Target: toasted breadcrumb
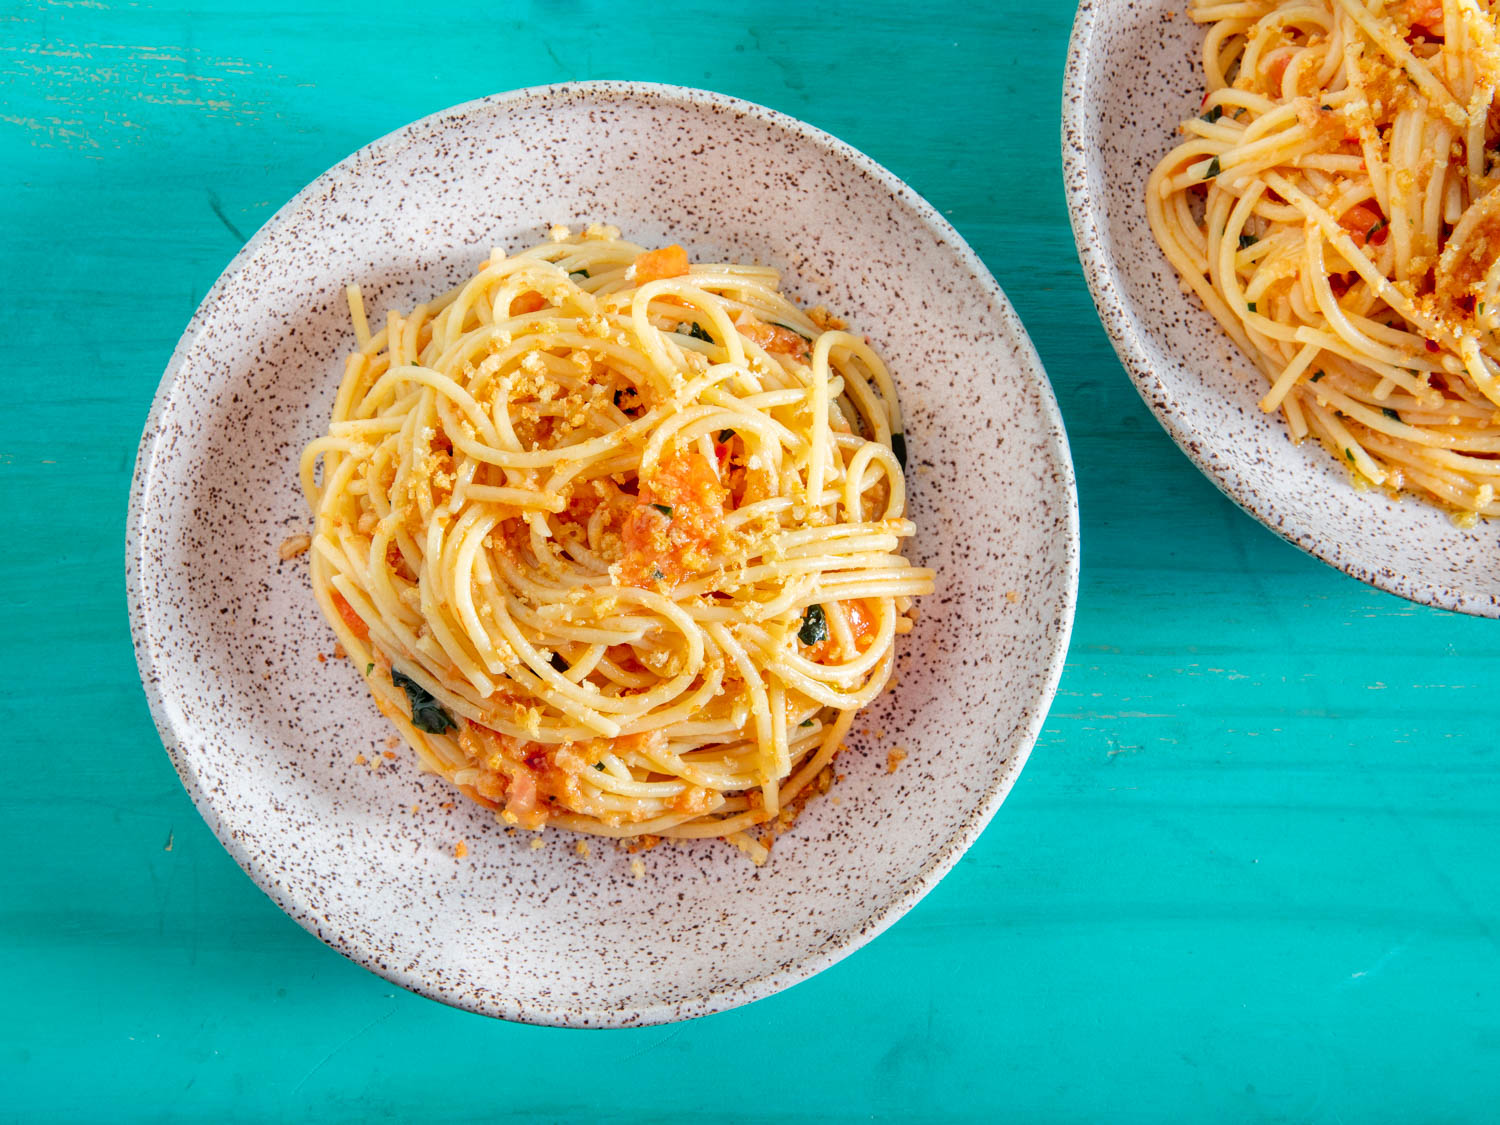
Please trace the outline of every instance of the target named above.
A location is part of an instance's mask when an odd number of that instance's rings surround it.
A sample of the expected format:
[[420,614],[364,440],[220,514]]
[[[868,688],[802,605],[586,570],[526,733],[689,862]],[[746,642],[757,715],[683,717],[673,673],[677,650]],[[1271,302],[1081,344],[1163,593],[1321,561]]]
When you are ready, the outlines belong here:
[[539,835],[530,840],[530,846],[531,850],[540,850],[544,845],[544,839]]
[[333,650],[332,654],[335,658],[342,659],[347,658],[347,652],[343,647],[341,643],[336,643]]
[[825,331],[842,331],[847,329],[847,323],[842,319],[831,314],[825,306],[819,305],[808,310],[808,319],[818,328]]
[[456,858],[464,858],[468,853],[468,847],[465,840],[460,839],[454,847],[454,854]]
[[904,748],[898,747],[889,751],[887,757],[887,769],[889,773],[894,773],[907,756],[907,752]]
[[[385,741],[385,745],[390,749],[395,749],[400,746],[401,740],[399,736],[390,736]],[[394,755],[386,755],[390,757]]]
[[629,867],[634,878],[639,879],[643,878],[645,874],[645,866],[643,862],[639,857],[631,858]]
[[1006,591],[1005,597],[1010,604],[1017,604],[1020,600],[1020,592],[1013,590]]
[[278,555],[283,561],[292,559],[308,551],[311,545],[311,536],[306,533],[299,533],[290,536],[283,540],[278,548]]
[[387,750],[382,752],[384,758],[394,760],[397,756],[395,752],[391,750]]
[[355,759],[355,764],[360,765],[364,765],[368,763],[368,760],[364,754],[360,752]]
[[581,839],[576,842],[575,849],[578,855],[584,858],[591,858],[591,852],[590,846],[586,840]]

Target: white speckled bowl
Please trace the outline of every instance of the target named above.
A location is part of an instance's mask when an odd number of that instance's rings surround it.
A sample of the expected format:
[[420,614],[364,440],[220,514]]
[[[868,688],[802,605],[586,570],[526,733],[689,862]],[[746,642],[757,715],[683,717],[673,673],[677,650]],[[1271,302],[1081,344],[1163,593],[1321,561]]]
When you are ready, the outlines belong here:
[[1441,510],[1410,497],[1394,502],[1378,491],[1356,492],[1343,468],[1315,441],[1292,445],[1279,415],[1264,415],[1257,405],[1265,390],[1262,378],[1196,300],[1180,291],[1175,273],[1152,239],[1145,212],[1143,187],[1153,166],[1177,142],[1176,126],[1198,106],[1203,88],[1200,59],[1203,30],[1183,16],[1183,0],[1083,0],[1077,13],[1069,55],[1063,100],[1063,160],[1071,217],[1083,268],[1105,327],[1141,395],[1175,442],[1232,500],[1287,540],[1362,581],[1419,602],[1478,615],[1500,617],[1500,521],[1460,530]]
[[[169,362],[142,439],[131,500],[127,560],[130,607],[140,670],[163,741],[201,813],[237,861],[284,910],[332,947],[397,983],[446,1002],[509,1019],[579,1026],[632,1026],[701,1015],[769,995],[833,964],[891,924],[950,869],[1002,803],[1039,731],[1059,676],[1073,615],[1078,559],[1075,488],[1061,418],[1030,342],[993,279],[948,223],[889,172],[830,136],[767,109],[713,94],[642,84],[602,83],[517,91],[430,116],[355,153],[297,195],[246,245],[203,301]],[[901,653],[899,686],[855,725],[878,734],[854,739],[833,800],[814,801],[761,870],[717,840],[645,853],[646,877],[633,879],[628,855],[597,839],[588,859],[559,831],[535,852],[478,808],[418,771],[404,747],[393,763],[379,757],[389,732],[349,663],[315,658],[334,643],[308,592],[305,559],[279,563],[277,544],[310,524],[296,484],[296,454],[325,424],[344,353],[353,345],[341,287],[360,280],[373,313],[411,305],[467,276],[492,244],[517,249],[540,238],[551,221],[610,220],[645,244],[681,241],[697,260],[750,260],[782,267],[794,296],[826,303],[870,336],[891,363],[906,407],[917,556],[941,575]],[[888,773],[887,748],[908,747],[906,764]]]

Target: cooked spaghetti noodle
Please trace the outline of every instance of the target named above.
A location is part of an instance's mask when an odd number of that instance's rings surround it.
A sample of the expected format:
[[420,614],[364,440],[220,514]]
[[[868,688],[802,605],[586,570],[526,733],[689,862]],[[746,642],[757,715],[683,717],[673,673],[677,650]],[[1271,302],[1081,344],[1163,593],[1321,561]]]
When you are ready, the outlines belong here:
[[806,314],[780,293],[775,270],[738,265],[691,265],[679,246],[647,252],[597,225],[509,257],[495,250],[468,283],[371,333],[357,287],[348,292],[360,348],[348,358],[327,434],[305,447],[300,477],[315,518],[310,577],[318,603],[382,709],[429,768],[515,826],[553,825],[606,836],[727,837],[762,862],[771,836],[813,791],[828,787],[829,765],[856,714],[891,678],[896,635],[909,631],[912,599],[933,589],[933,571],[913,566],[898,552],[915,527],[907,517],[902,424],[892,379],[872,348],[820,308]]
[[1146,187],[1147,212],[1155,238],[1182,278],[1271,384],[1261,409],[1282,412],[1293,440],[1314,436],[1350,469],[1356,483],[1415,493],[1453,509],[1460,522],[1500,514],[1500,339],[1500,183],[1494,149],[1500,131],[1494,96],[1500,80],[1500,46],[1492,0],[1191,0],[1188,15],[1208,27],[1202,55],[1207,87],[1202,113],[1180,127],[1189,136],[1156,167]]

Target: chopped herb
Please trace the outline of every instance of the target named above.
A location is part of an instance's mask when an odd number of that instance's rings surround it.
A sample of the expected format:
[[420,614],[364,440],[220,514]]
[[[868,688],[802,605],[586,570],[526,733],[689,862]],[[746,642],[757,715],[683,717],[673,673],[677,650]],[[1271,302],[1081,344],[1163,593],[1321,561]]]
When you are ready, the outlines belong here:
[[700,325],[694,321],[688,334],[691,338],[695,338],[706,342],[712,345],[716,342],[713,337]]
[[1390,408],[1382,408],[1382,413],[1388,418],[1400,422],[1401,418],[1398,412]]
[[789,325],[778,322],[770,322],[773,326],[782,328],[793,333],[810,342],[811,338],[797,329]]
[[1240,250],[1244,250],[1256,244],[1259,240],[1258,236],[1245,234],[1240,234],[1238,241]]
[[825,612],[821,604],[812,604],[806,610],[802,625],[798,633],[798,638],[804,645],[812,645],[827,640],[829,635]]
[[717,440],[721,443],[727,443],[729,439],[735,436],[735,430],[728,428],[718,431]]
[[1221,171],[1220,159],[1216,155],[1211,161],[1206,172],[1203,177],[1204,180],[1217,177]]
[[1215,123],[1222,117],[1223,111],[1221,106],[1215,105],[1205,113],[1201,115],[1201,120],[1210,123]]
[[1243,117],[1245,111],[1244,107],[1240,107],[1234,112],[1233,117],[1237,120]]
[[1249,312],[1253,313],[1257,312],[1257,302],[1247,302],[1247,308]]
[[604,771],[606,767],[603,762],[596,762],[593,766],[594,769],[598,771]]
[[1388,220],[1383,217],[1375,222],[1366,232],[1365,236],[1367,241],[1371,240],[1373,236],[1389,225]]
[[1343,450],[1347,460],[1352,464],[1355,462],[1355,458],[1351,450],[1347,447]]
[[904,433],[892,433],[891,438],[891,449],[904,471],[907,464],[907,453]]
[[649,577],[655,581],[664,581],[665,575],[657,565],[653,564]]
[[668,517],[671,517],[673,513],[673,507],[661,504],[653,503],[652,506],[664,515]]
[[1324,370],[1320,369],[1311,376],[1309,381],[1315,383],[1324,377],[1326,373]]
[[799,726],[804,727],[810,727],[814,725],[814,719],[810,718],[800,723]]
[[1480,301],[1477,305],[1477,311],[1479,315],[1483,315],[1485,311],[1485,301]]
[[590,274],[587,268],[569,272],[569,277],[572,278],[581,277],[585,279],[590,278]]
[[620,406],[622,390],[616,390],[613,394],[613,403],[616,407]]
[[554,652],[551,657],[550,662],[551,666],[560,673],[564,673],[568,671],[570,667],[570,662],[559,653]]
[[1333,107],[1327,104],[1323,104],[1320,108],[1324,111],[1332,111]]
[[372,673],[375,664],[371,662],[366,665],[365,675],[368,676]]
[[392,668],[392,684],[403,689],[408,698],[413,726],[427,733],[440,734],[457,725],[448,713],[429,692],[414,680],[400,671]]

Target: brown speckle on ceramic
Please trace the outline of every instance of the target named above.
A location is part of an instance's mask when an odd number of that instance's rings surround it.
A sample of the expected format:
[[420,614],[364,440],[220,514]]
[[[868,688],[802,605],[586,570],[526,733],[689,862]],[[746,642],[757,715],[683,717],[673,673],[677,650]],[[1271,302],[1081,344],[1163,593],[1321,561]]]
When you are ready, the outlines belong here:
[[1184,16],[1182,0],[1082,0],[1075,21],[1065,80],[1062,147],[1070,214],[1083,268],[1105,327],[1143,399],[1178,445],[1225,493],[1258,520],[1296,545],[1360,580],[1418,602],[1478,615],[1500,617],[1500,522],[1461,530],[1444,511],[1409,496],[1395,501],[1378,490],[1356,491],[1346,471],[1315,441],[1292,445],[1280,415],[1265,415],[1257,405],[1265,390],[1262,378],[1197,301],[1180,290],[1178,277],[1154,242],[1145,214],[1144,185],[1152,168],[1178,141],[1178,123],[1195,112],[1203,91],[1201,52],[1204,30]]
[[[1078,563],[1075,488],[1061,421],[1033,348],[993,279],[948,224],[895,177],[829,136],[776,113],[719,95],[638,84],[600,83],[535,89],[482,100],[422,120],[354,154],[290,201],[242,251],[204,300],[170,361],[142,440],[131,501],[127,558],[132,624],[142,675],[162,737],[201,814],[248,873],[290,915],[332,947],[402,985],[452,1004],[511,1019],[578,1026],[633,1026],[700,1015],[770,995],[845,956],[901,916],[953,865],[1000,805],[1029,752],[1055,688],[1071,624]],[[859,725],[885,737],[856,737],[838,762],[840,802],[814,801],[762,869],[717,840],[629,855],[603,841],[582,855],[569,834],[511,834],[401,752],[393,762],[381,756],[389,730],[348,661],[316,659],[334,643],[308,592],[305,557],[280,561],[278,544],[310,523],[296,482],[298,450],[325,425],[344,355],[354,344],[341,290],[360,281],[373,319],[442,291],[471,272],[492,244],[516,250],[543,237],[550,222],[611,221],[641,243],[681,242],[697,260],[742,260],[779,266],[796,298],[825,303],[871,337],[893,367],[906,409],[917,558],[940,574],[899,657],[899,683]],[[898,773],[886,772],[888,748],[910,751]]]

